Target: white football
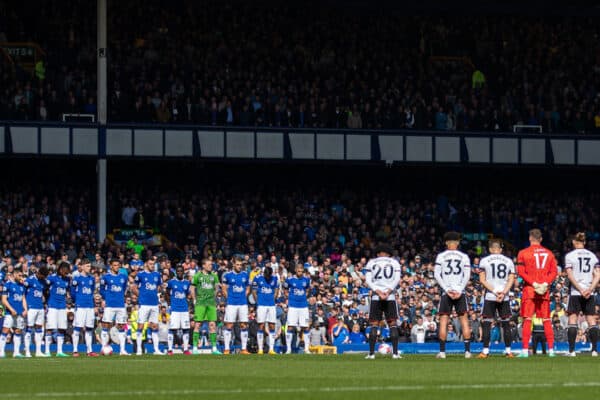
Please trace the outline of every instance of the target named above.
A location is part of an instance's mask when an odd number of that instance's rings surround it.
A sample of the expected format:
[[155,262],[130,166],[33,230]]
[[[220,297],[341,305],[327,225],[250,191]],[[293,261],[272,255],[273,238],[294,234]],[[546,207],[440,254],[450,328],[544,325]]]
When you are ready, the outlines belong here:
[[109,356],[113,353],[113,349],[112,346],[108,345],[106,345],[101,349],[101,353],[105,356]]
[[378,352],[381,354],[390,354],[392,351],[392,346],[386,343],[381,343],[378,348]]

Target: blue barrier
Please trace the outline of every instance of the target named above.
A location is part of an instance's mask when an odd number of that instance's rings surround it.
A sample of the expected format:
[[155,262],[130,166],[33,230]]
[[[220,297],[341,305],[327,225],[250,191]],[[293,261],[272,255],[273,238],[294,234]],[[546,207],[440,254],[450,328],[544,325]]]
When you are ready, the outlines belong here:
[[[430,343],[417,344],[413,343],[403,343],[399,344],[399,350],[404,354],[437,354],[439,351],[439,343],[434,342]],[[363,353],[368,351],[368,344],[347,344],[337,346],[337,350],[338,354],[353,352],[359,352]],[[451,354],[458,354],[464,352],[464,344],[460,342],[446,344],[446,353]],[[495,354],[502,354],[505,348],[503,344],[494,344],[490,346],[490,353]],[[568,351],[568,343],[564,342],[556,342],[554,348],[556,352],[564,352]],[[587,351],[591,351],[591,344],[576,343],[576,352]],[[471,343],[471,353],[478,353],[482,351],[483,347],[482,343]],[[513,343],[511,348],[516,351],[521,349],[521,343]],[[538,349],[538,353],[541,353],[541,345]]]
[[[399,350],[404,354],[430,355],[437,354],[439,350],[439,344],[436,342],[419,344],[411,343],[399,343]],[[368,344],[346,344],[337,346],[337,354],[352,353],[364,353],[368,352]],[[451,354],[460,354],[464,352],[464,345],[461,341],[456,343],[447,343],[446,348],[446,353]],[[490,348],[490,354],[502,354],[504,351],[504,344],[493,344]],[[568,343],[564,342],[556,342],[554,348],[556,352],[568,352]],[[576,352],[587,352],[591,351],[591,345],[588,343],[584,344],[576,343]],[[471,343],[471,353],[478,353],[482,351],[482,343]],[[63,346],[63,351],[70,354],[73,350],[72,345],[68,344]],[[146,353],[153,354],[153,346],[145,344]],[[512,350],[517,351],[521,349],[521,343],[513,343]],[[93,351],[99,353],[101,349],[100,344],[93,344]],[[118,354],[120,346],[113,344],[113,353]],[[276,346],[276,351],[281,353],[285,352],[285,348],[281,346]],[[133,346],[128,344],[126,347],[127,352],[133,353]],[[12,352],[12,344],[8,344],[6,347],[7,352]],[[85,353],[85,346],[80,344],[79,349],[81,353]],[[51,345],[51,350],[54,354],[56,350],[56,345]],[[166,352],[166,347],[161,345],[161,350]],[[233,346],[232,350],[238,349],[240,346]],[[538,353],[541,353],[541,347],[538,347]],[[299,352],[300,349],[294,349],[294,352]],[[31,351],[34,352],[35,348],[32,346]],[[203,348],[207,351],[211,348]]]

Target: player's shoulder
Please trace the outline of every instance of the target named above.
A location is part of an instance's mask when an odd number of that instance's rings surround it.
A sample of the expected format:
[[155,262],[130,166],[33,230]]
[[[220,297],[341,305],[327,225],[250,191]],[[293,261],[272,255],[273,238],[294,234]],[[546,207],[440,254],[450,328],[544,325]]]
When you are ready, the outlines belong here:
[[437,254],[436,258],[442,258],[446,256],[452,252],[451,250],[447,250],[447,249],[442,251]]

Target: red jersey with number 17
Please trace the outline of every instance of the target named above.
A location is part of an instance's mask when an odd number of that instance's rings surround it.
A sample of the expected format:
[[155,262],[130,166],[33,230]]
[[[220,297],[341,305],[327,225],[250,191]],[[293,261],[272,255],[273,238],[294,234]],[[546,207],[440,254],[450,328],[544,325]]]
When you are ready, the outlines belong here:
[[517,258],[518,274],[524,281],[523,298],[532,298],[536,297],[540,298],[549,299],[550,289],[542,296],[536,294],[532,285],[534,282],[541,283],[547,282],[550,287],[557,275],[557,262],[552,252],[546,248],[538,244],[534,244],[527,248],[520,251]]

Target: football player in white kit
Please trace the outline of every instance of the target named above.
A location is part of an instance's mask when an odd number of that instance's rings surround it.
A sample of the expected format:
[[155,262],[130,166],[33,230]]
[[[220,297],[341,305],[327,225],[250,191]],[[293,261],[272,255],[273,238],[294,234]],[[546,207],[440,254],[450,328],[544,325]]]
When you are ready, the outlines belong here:
[[491,325],[497,313],[500,319],[503,332],[505,347],[505,356],[508,358],[514,358],[510,348],[512,340],[509,321],[510,323],[511,312],[508,294],[514,284],[516,272],[514,264],[512,260],[502,254],[502,248],[503,244],[500,239],[493,239],[489,241],[489,249],[490,255],[481,259],[479,266],[479,275],[481,284],[486,288],[482,317],[483,317],[482,328],[483,350],[478,357],[482,359],[488,358],[491,332]]
[[589,326],[588,331],[589,337],[592,347],[592,356],[598,356],[597,343],[599,335],[599,328],[597,324],[597,318],[595,310],[595,303],[594,292],[600,280],[600,264],[598,259],[595,254],[584,248],[586,239],[585,233],[581,232],[576,234],[572,241],[574,249],[565,256],[565,267],[570,283],[570,293],[567,311],[569,318],[568,333],[569,351],[567,355],[573,357],[575,356],[575,342],[578,328],[577,321],[579,313],[583,313],[586,317]]
[[442,359],[446,358],[445,349],[449,316],[453,308],[459,316],[465,347],[465,358],[471,358],[470,347],[471,330],[467,315],[468,308],[466,297],[464,291],[470,279],[471,266],[470,261],[468,256],[457,249],[460,243],[460,234],[456,232],[448,232],[444,235],[444,239],[447,249],[436,257],[434,274],[437,281],[442,290],[442,293],[438,309],[440,317],[439,332],[440,351],[436,357]]
[[397,359],[402,357],[398,354],[398,343],[399,339],[397,325],[398,314],[396,298],[396,290],[401,279],[401,266],[395,259],[391,258],[393,251],[389,246],[380,246],[375,249],[376,258],[369,260],[366,266],[365,276],[367,285],[371,290],[371,302],[369,316],[371,326],[371,330],[369,336],[369,353],[365,359],[375,359],[375,346],[378,334],[378,329],[381,321],[385,318],[389,326],[392,343],[393,358]]

